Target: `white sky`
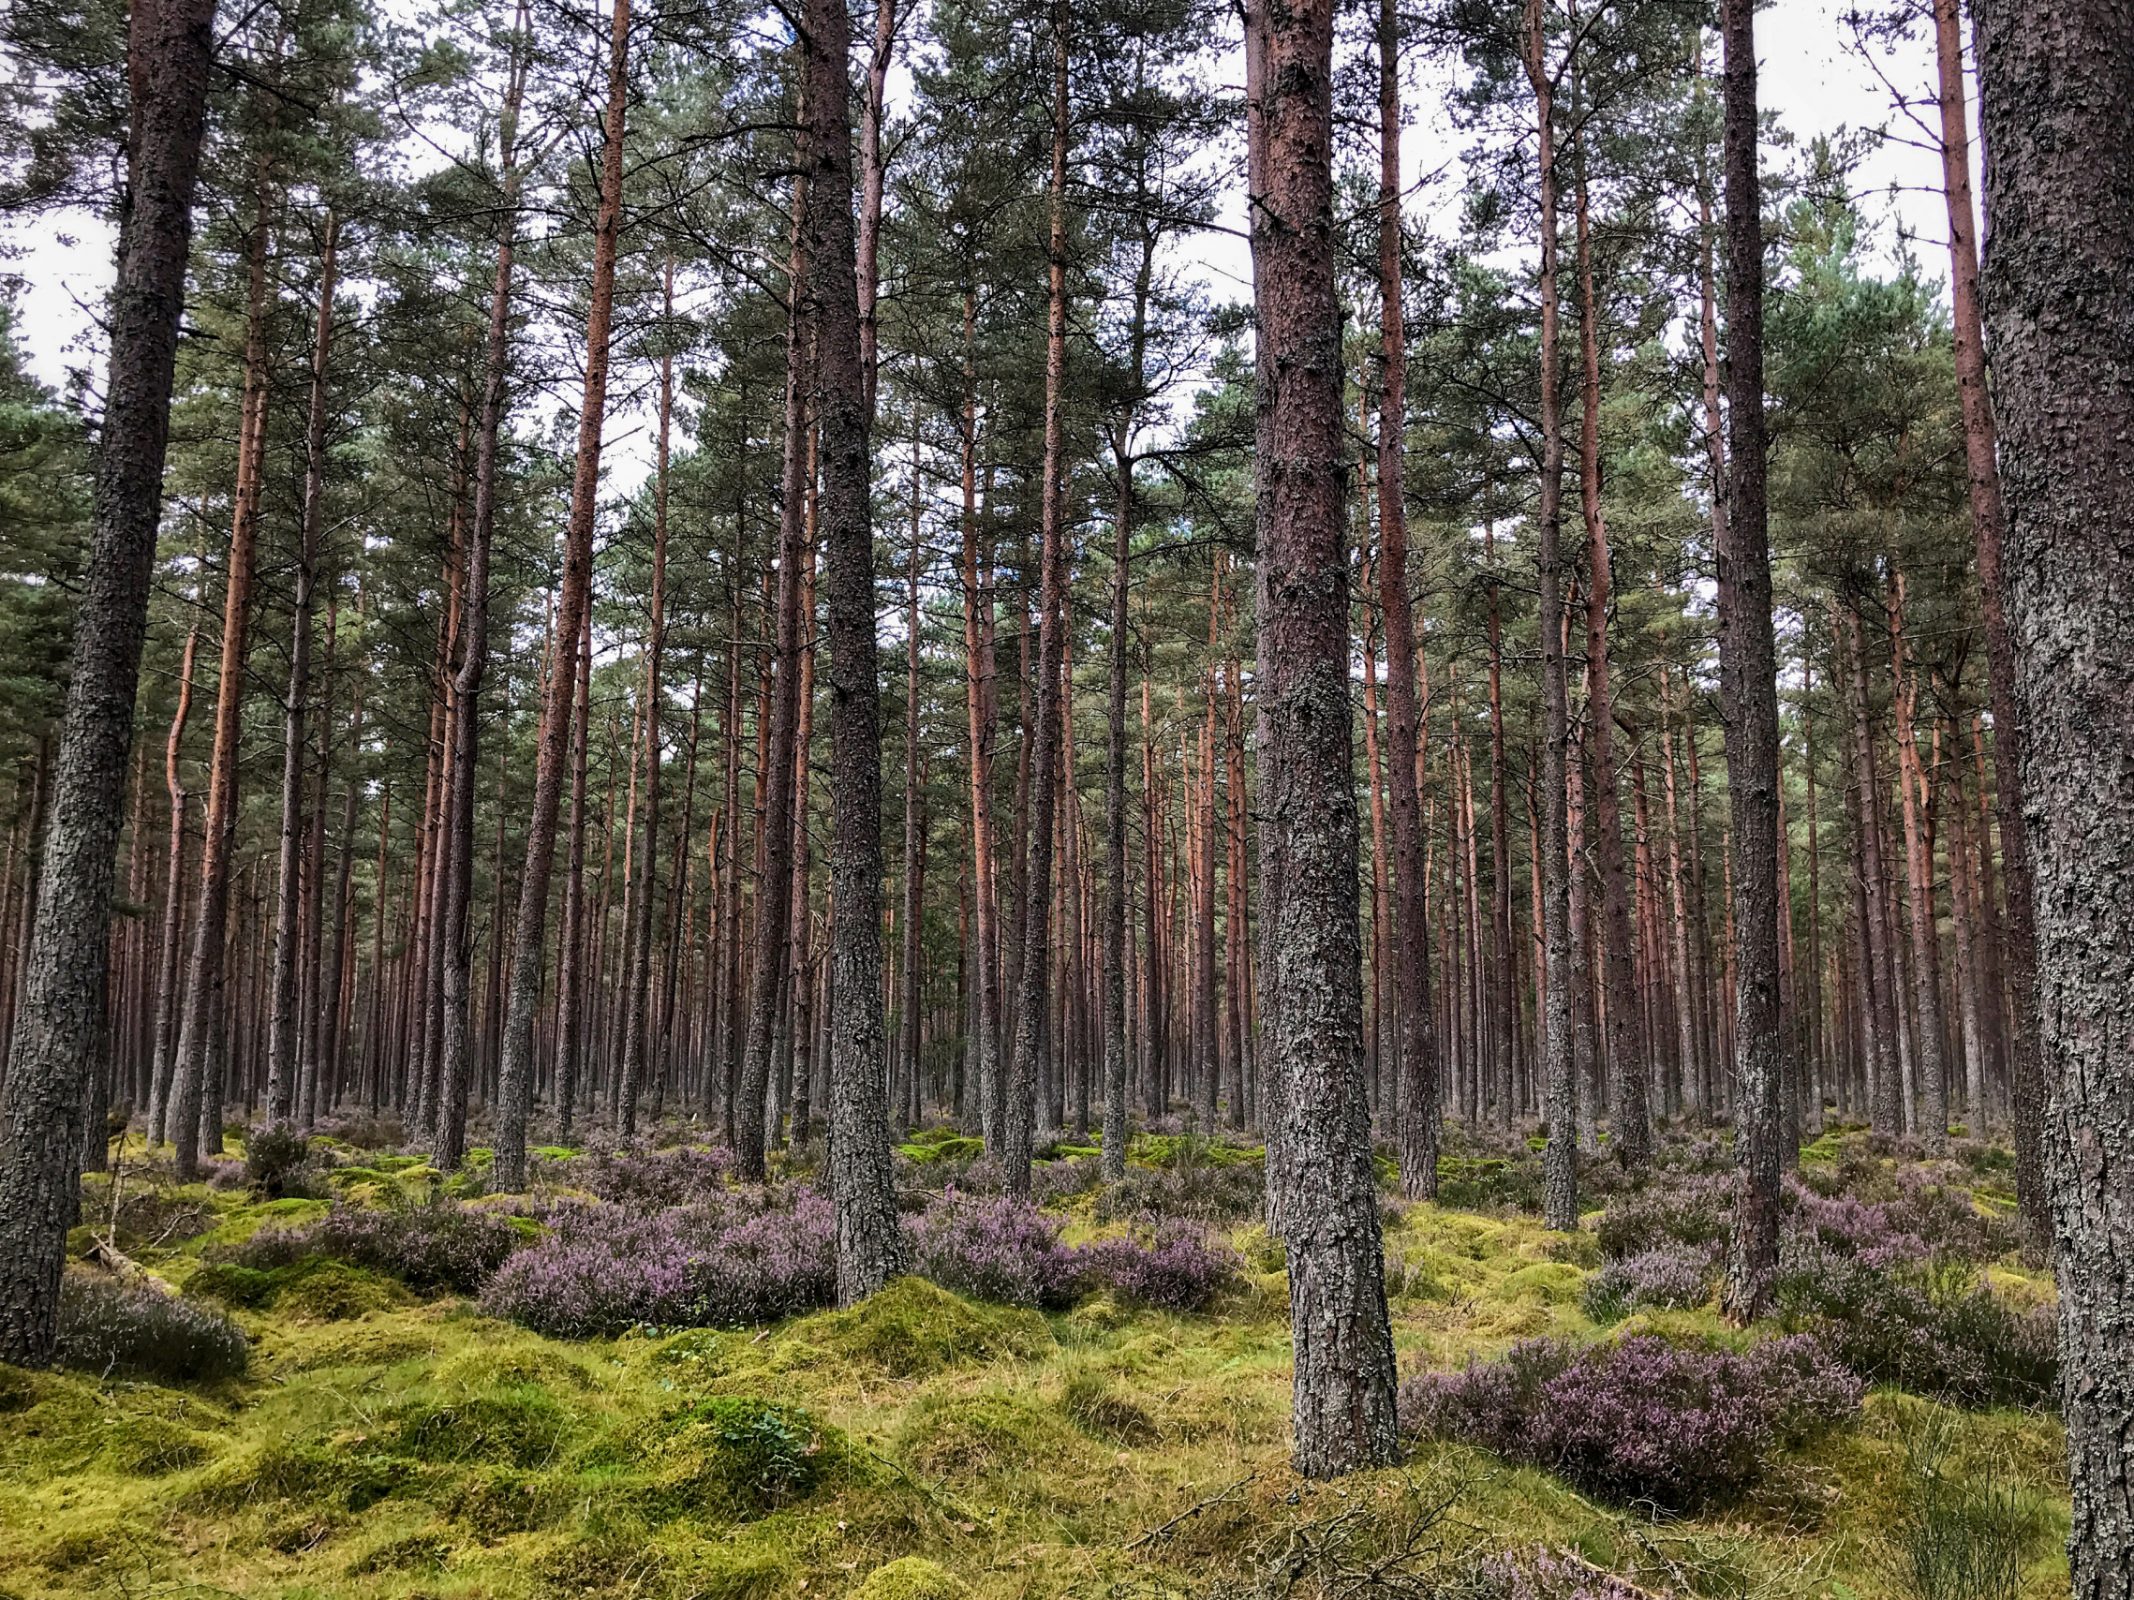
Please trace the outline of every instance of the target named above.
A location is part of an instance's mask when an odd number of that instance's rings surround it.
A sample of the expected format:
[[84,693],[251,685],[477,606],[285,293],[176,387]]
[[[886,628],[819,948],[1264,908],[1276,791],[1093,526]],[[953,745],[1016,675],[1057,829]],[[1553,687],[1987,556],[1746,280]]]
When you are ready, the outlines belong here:
[[[1858,0],[1776,0],[1757,17],[1761,101],[1800,142],[1842,128],[1889,126],[1895,137],[1868,157],[1858,176],[1871,220],[1884,221],[1876,243],[1893,247],[1897,225],[1919,237],[1928,270],[1939,272],[1945,229],[1938,189],[1938,156],[1912,142],[1917,134],[1891,104],[1890,85],[1911,96],[1928,92],[1935,68],[1926,36],[1871,65],[1853,51],[1843,16]],[[113,272],[113,231],[93,217],[41,218],[34,228],[0,228],[12,259],[0,260],[0,271],[22,280],[17,295],[20,334],[36,376],[57,388],[73,369],[102,366],[90,309],[100,304]],[[1219,302],[1249,294],[1249,258],[1242,238],[1212,232],[1183,247]],[[1439,105],[1411,101],[1404,153],[1408,176],[1440,166],[1460,143]],[[632,458],[644,431],[619,428],[608,491],[624,488],[644,468]],[[1235,226],[1243,212],[1238,195],[1223,220]]]

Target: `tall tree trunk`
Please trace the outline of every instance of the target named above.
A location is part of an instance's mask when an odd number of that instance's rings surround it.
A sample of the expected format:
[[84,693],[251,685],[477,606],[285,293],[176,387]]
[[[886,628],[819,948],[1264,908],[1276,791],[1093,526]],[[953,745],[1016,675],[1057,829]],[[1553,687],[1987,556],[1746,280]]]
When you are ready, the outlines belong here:
[[1614,715],[1608,632],[1612,579],[1609,539],[1602,502],[1599,433],[1601,386],[1599,311],[1594,275],[1585,155],[1582,140],[1574,148],[1576,246],[1581,364],[1580,502],[1586,531],[1588,566],[1585,599],[1594,856],[1601,887],[1600,959],[1613,1137],[1617,1159],[1634,1168],[1650,1162],[1652,1138],[1646,1073],[1638,1033],[1632,954],[1630,887],[1625,864],[1613,745]]
[[1324,1477],[1395,1460],[1394,1369],[1362,1067],[1357,814],[1347,670],[1349,655],[1345,466],[1331,184],[1333,7],[1324,0],[1274,6],[1255,0],[1246,16],[1254,290],[1258,317],[1257,496],[1261,852],[1268,1004],[1263,1052],[1275,1104],[1269,1167],[1272,1210],[1288,1250],[1294,1356],[1293,1463],[1304,1476]]
[[1924,823],[1929,807],[1927,780],[1916,742],[1917,685],[1915,673],[1908,671],[1903,622],[1906,584],[1902,573],[1893,573],[1888,619],[1899,752],[1899,781],[1907,869],[1906,892],[1914,1004],[1918,1019],[1919,1131],[1928,1154],[1939,1155],[1946,1151],[1948,1123],[1938,943],[1935,926],[1932,844]]
[[1847,659],[1845,687],[1852,726],[1854,810],[1858,865],[1864,897],[1863,922],[1866,961],[1863,989],[1870,1073],[1871,1123],[1877,1131],[1895,1135],[1903,1131],[1897,1041],[1900,1024],[1896,1001],[1895,963],[1884,882],[1880,813],[1881,801],[1866,691],[1866,667],[1856,598],[1834,604]]
[[815,408],[820,430],[820,522],[827,551],[833,747],[832,910],[831,951],[835,988],[830,1050],[831,1125],[829,1172],[837,1210],[839,1298],[853,1304],[883,1287],[902,1267],[902,1240],[890,1167],[881,1000],[880,736],[872,538],[869,509],[869,420],[864,401],[854,254],[848,75],[849,21],[844,0],[808,0],[804,40],[809,185],[807,265],[816,323]]
[[1734,1058],[1737,1185],[1724,1297],[1727,1315],[1743,1325],[1769,1311],[1777,1271],[1783,1167],[1787,1144],[1783,1113],[1784,1062],[1780,1008],[1779,876],[1780,782],[1776,664],[1766,500],[1766,451],[1763,372],[1763,252],[1753,0],[1722,0],[1724,181],[1727,248],[1728,508],[1718,567],[1722,685],[1731,823],[1736,1015]]
[[868,63],[859,135],[860,181],[856,268],[862,368],[867,412],[871,423],[876,409],[878,328],[879,250],[887,164],[882,142],[888,76],[900,19],[897,0],[875,0],[875,29]]
[[[271,227],[269,178],[263,164],[259,179],[256,219],[249,247],[249,282],[243,394],[232,533],[228,554],[215,726],[196,913],[188,965],[184,1009],[174,1064],[175,1170],[182,1183],[196,1177],[204,1132],[212,1140],[209,1155],[220,1152],[220,1103],[204,1082],[219,1066],[210,1060],[209,1036],[224,1003],[224,956],[228,927],[230,859],[234,848],[238,752],[268,390],[266,366],[266,281]],[[203,1117],[215,1124],[203,1130]]]
[[[474,819],[480,747],[481,696],[487,666],[490,571],[497,494],[498,454],[509,354],[510,303],[521,173],[517,159],[518,118],[526,75],[527,16],[521,5],[499,130],[502,190],[498,241],[485,345],[476,439],[472,513],[467,541],[460,653],[451,687],[454,712],[444,863],[445,888],[441,926],[443,1013],[441,1085],[436,1114],[436,1165],[449,1172],[464,1154],[467,1108],[472,1072],[472,945],[469,923],[474,871]],[[570,678],[561,714],[567,722],[576,669],[572,651],[557,649],[550,669],[556,679]],[[501,1165],[497,1176],[505,1189],[523,1185],[523,1155],[517,1169]],[[548,824],[552,854],[555,798],[550,792]],[[498,1155],[501,1162],[509,1137],[500,1122]]]
[[[2134,254],[2134,134],[2123,109],[2134,100],[2134,12],[2123,4],[2073,0],[2026,6],[1983,0],[1976,7],[1991,244],[1985,282],[2010,524],[2004,577],[2018,723],[1995,724],[1997,742],[2017,734],[2020,790],[2030,803],[2040,1057],[2058,1064],[2046,1111],[2072,1503],[2071,1592],[2079,1600],[2125,1600],[2134,1590],[2134,1348],[2134,1077],[2126,1069],[2134,1038],[2126,996],[2134,975],[2134,772],[2125,755],[2134,732],[2134,682],[2125,650],[2126,598],[2134,575],[2124,531],[2134,519],[2134,310],[2124,265]],[[2011,911],[2019,881],[2010,858]]]
[[540,730],[535,785],[512,949],[500,1065],[495,1167],[496,1187],[508,1191],[524,1186],[526,1129],[533,1088],[533,1022],[545,961],[547,907],[561,789],[577,686],[580,637],[590,592],[621,201],[626,104],[630,0],[614,0],[610,37],[608,88],[587,332],[586,364],[559,605],[553,630],[553,656]]
[[1541,0],[1527,0],[1525,15],[1525,67],[1535,95],[1539,141],[1540,259],[1538,286],[1541,316],[1540,376],[1542,456],[1539,486],[1537,579],[1544,696],[1540,783],[1540,832],[1543,969],[1541,976],[1544,1115],[1549,1137],[1544,1153],[1545,1213],[1549,1227],[1567,1232],[1578,1227],[1576,1160],[1577,1077],[1573,1035],[1574,982],[1570,898],[1573,871],[1568,834],[1569,710],[1561,538],[1561,501],[1564,446],[1560,389],[1559,291],[1557,277],[1558,221],[1553,79],[1546,56],[1545,9]]
[[999,942],[992,801],[992,759],[995,726],[992,710],[993,669],[990,588],[982,574],[981,536],[977,494],[978,406],[975,361],[976,292],[967,284],[963,300],[963,391],[959,443],[961,474],[961,576],[965,653],[965,689],[974,912],[973,986],[975,995],[976,1077],[980,1134],[988,1151],[998,1150],[1004,1101],[999,1048]]
[[184,735],[190,719],[199,635],[198,594],[194,595],[195,619],[188,631],[179,669],[178,696],[166,741],[165,770],[170,809],[162,932],[159,954],[148,1136],[152,1145],[164,1143],[178,1013],[185,878],[185,834],[190,795],[183,782],[180,765]]
[[920,968],[925,823],[921,753],[920,636],[921,627],[920,584],[923,557],[920,441],[916,410],[913,415],[911,509],[907,570],[904,805],[901,1006],[897,1079],[901,1093],[893,1102],[894,1118],[912,1126],[918,1121],[922,976]]
[[[670,249],[665,263],[654,494],[652,570],[645,658],[645,787],[640,879],[636,887],[630,961],[625,978],[619,1133],[624,1141],[634,1140],[646,1065],[661,793],[662,656],[665,642],[668,529],[668,479],[673,398],[673,255]],[[667,935],[671,943],[679,930],[670,924]]]
[[1401,1093],[1399,1161],[1403,1194],[1424,1199],[1436,1196],[1440,1109],[1438,1049],[1432,1032],[1423,832],[1420,796],[1420,731],[1414,622],[1409,599],[1404,491],[1405,355],[1400,207],[1399,21],[1396,0],[1380,0],[1378,23],[1380,170],[1378,217],[1382,383],[1379,400],[1377,459],[1380,603],[1386,632],[1386,749],[1393,845],[1393,913]]
[[[583,1052],[587,930],[585,912],[584,876],[590,705],[590,609],[579,651],[579,686],[574,707],[571,745],[572,783],[563,917],[558,968],[558,1009],[553,1091],[559,1141],[568,1144],[573,1136]],[[501,924],[491,937],[501,939]]]
[[[796,158],[796,178],[791,200],[783,467],[775,607],[775,674],[764,756],[764,825],[759,827],[758,852],[761,874],[755,909],[754,949],[734,1146],[741,1176],[760,1179],[764,1173],[767,1105],[772,1051],[791,916],[792,831],[790,825],[799,697],[801,569],[809,559],[807,524],[809,445],[810,345],[822,308],[809,250],[816,233],[809,188],[816,152],[804,146]],[[804,103],[800,121],[811,128],[813,107]]]
[[135,0],[126,49],[130,102],[125,200],[117,278],[110,304],[110,365],[95,482],[91,542],[76,612],[73,647],[43,851],[42,905],[23,960],[22,1002],[14,1017],[4,1090],[0,1090],[0,1360],[41,1365],[52,1358],[65,1234],[75,1220],[85,1083],[103,1039],[104,977],[116,845],[123,821],[135,699],[156,544],[173,372],[213,40],[214,0]]
[[1064,0],[1055,0],[1050,10],[1053,39],[1052,160],[1048,200],[1048,317],[1043,458],[1039,641],[1035,717],[1029,735],[1030,808],[1021,933],[1022,949],[1001,1158],[1010,1190],[1029,1192],[1039,1066],[1046,1053],[1055,814],[1060,717],[1060,685],[1066,587],[1064,445],[1066,310],[1066,178],[1069,134],[1068,27],[1070,12]]
[[295,580],[288,680],[285,694],[280,834],[268,1057],[268,1116],[276,1125],[288,1121],[294,1110],[298,1029],[299,903],[302,871],[304,751],[307,727],[312,619],[323,510],[329,367],[333,334],[333,306],[338,222],[331,208],[325,214],[306,439],[306,460],[299,550]]
[[2017,693],[2015,645],[2006,613],[2002,550],[2007,524],[1999,476],[1994,408],[1988,385],[1980,306],[1977,231],[1971,196],[1970,148],[1962,54],[1960,0],[1934,0],[1944,189],[1950,237],[1953,348],[1964,427],[1969,498],[1986,641],[1994,740],[1994,789],[2007,908],[2000,960],[2013,1003],[2007,1033],[2018,1199],[2029,1252],[2035,1257],[2047,1251],[2053,1226],[2042,1150],[2048,1091],[2040,1054],[2033,872],[2022,777],[2025,731],[2024,710]]

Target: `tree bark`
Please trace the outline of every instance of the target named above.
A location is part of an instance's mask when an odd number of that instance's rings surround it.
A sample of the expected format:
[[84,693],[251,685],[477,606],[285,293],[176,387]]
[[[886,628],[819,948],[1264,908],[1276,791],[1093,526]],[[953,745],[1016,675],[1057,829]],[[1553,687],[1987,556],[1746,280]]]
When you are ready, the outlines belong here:
[[1766,501],[1766,442],[1763,347],[1763,244],[1753,0],[1721,0],[1724,65],[1723,157],[1727,250],[1728,457],[1726,534],[1718,547],[1720,651],[1733,857],[1732,885],[1736,956],[1735,1119],[1736,1200],[1723,1302],[1728,1316],[1743,1325],[1770,1310],[1777,1270],[1786,1133],[1783,1112],[1784,1062],[1780,1009],[1780,766],[1772,587]]
[[1994,737],[1994,792],[2007,910],[1999,957],[2013,1004],[2006,1031],[2018,1197],[2028,1250],[2034,1258],[2049,1249],[2052,1223],[2043,1152],[2046,1083],[2039,1049],[2033,872],[2022,777],[2025,722],[2016,684],[2015,645],[2006,612],[2002,549],[2008,524],[2000,486],[1993,401],[1989,388],[1980,308],[1977,228],[1973,212],[1959,0],[1934,0],[1944,191],[1950,234],[1953,350],[1964,426],[1968,489],[1987,654]]
[[2134,1590],[2134,1342],[2134,1081],[2127,1068],[2134,1028],[2125,999],[2134,974],[2134,772],[2125,755],[2134,732],[2134,672],[2122,647],[2133,564],[2124,531],[2134,519],[2134,306],[2124,265],[2134,254],[2134,134],[2124,110],[2134,99],[2134,11],[2121,3],[2069,0],[2034,6],[1984,0],[1975,7],[1991,232],[1984,279],[2010,521],[2004,583],[2019,724],[1996,728],[1997,739],[2017,733],[2034,874],[2041,1058],[2058,1064],[2044,1119],[2059,1281],[2062,1370],[2072,1499],[2071,1592],[2079,1600],[2125,1600]]
[[306,439],[306,461],[299,551],[295,581],[288,680],[285,694],[280,832],[268,1060],[268,1116],[272,1123],[287,1123],[295,1108],[298,1018],[299,913],[304,827],[303,804],[304,754],[308,709],[313,604],[323,515],[325,452],[338,222],[330,208],[325,215]]
[[1257,623],[1259,632],[1261,873],[1268,1003],[1262,1056],[1271,1080],[1270,1208],[1288,1250],[1294,1356],[1293,1463],[1304,1476],[1326,1477],[1396,1459],[1393,1350],[1387,1314],[1362,1062],[1357,809],[1354,789],[1344,508],[1347,501],[1331,169],[1333,5],[1323,0],[1277,6],[1254,0],[1246,15],[1254,287],[1257,316]]
[[815,410],[820,427],[820,524],[827,554],[833,765],[831,958],[835,988],[830,1047],[831,1131],[829,1173],[837,1210],[839,1298],[848,1305],[873,1294],[901,1270],[903,1251],[890,1164],[881,997],[881,934],[880,739],[873,555],[869,508],[869,420],[864,400],[855,269],[848,69],[849,21],[844,0],[808,0],[804,35],[809,187],[807,260],[816,324]]
[[1039,642],[1034,722],[1030,732],[1030,802],[1021,932],[1022,948],[1001,1157],[1009,1190],[1027,1195],[1035,1133],[1037,1075],[1046,1051],[1058,751],[1060,740],[1060,685],[1066,591],[1064,440],[1066,312],[1066,176],[1069,136],[1069,9],[1063,0],[1053,0],[1052,164],[1048,198],[1048,311],[1043,460]]
[[1535,97],[1538,138],[1540,357],[1542,452],[1538,490],[1537,591],[1543,683],[1539,837],[1543,959],[1540,987],[1544,1114],[1549,1139],[1544,1151],[1544,1212],[1549,1228],[1574,1231],[1578,1224],[1576,1155],[1578,1087],[1573,1035],[1575,1001],[1570,900],[1573,864],[1569,852],[1569,705],[1562,584],[1561,503],[1564,447],[1560,387],[1560,304],[1557,275],[1558,211],[1553,78],[1548,68],[1543,0],[1526,0],[1524,39],[1526,69]]
[[1376,456],[1379,526],[1380,603],[1386,634],[1386,751],[1393,851],[1392,890],[1400,1084],[1399,1162],[1403,1193],[1412,1199],[1436,1197],[1441,1090],[1431,1007],[1423,832],[1419,786],[1420,707],[1417,700],[1414,622],[1409,598],[1404,494],[1405,346],[1401,251],[1397,0],[1380,0],[1378,19],[1380,174],[1378,194],[1378,258],[1381,308],[1380,349],[1382,368]]
[[103,1037],[104,977],[116,845],[123,821],[135,699],[156,543],[176,343],[183,297],[215,15],[214,0],[135,0],[126,44],[130,104],[125,205],[117,279],[110,305],[110,366],[94,491],[92,536],[78,607],[42,865],[43,901],[23,964],[22,1002],[13,1022],[5,1090],[0,1092],[0,1360],[37,1365],[51,1360],[65,1236],[78,1209],[74,1165],[82,1143],[83,1089]]

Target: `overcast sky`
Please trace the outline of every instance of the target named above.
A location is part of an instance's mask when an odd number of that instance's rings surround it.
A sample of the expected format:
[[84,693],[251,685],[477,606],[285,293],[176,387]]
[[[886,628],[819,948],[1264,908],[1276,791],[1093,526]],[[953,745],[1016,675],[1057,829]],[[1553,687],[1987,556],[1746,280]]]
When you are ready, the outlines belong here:
[[[1938,191],[1938,157],[1915,143],[1919,133],[1893,107],[1891,86],[1914,97],[1928,92],[1934,72],[1930,41],[1924,38],[1870,64],[1851,45],[1843,14],[1859,0],[1774,0],[1757,19],[1762,101],[1800,141],[1841,129],[1888,126],[1896,136],[1868,157],[1858,176],[1869,216],[1884,222],[1875,242],[1885,250],[1892,248],[1900,225],[1921,240],[1928,270],[1942,272],[1938,248],[1946,236]],[[58,387],[74,369],[102,364],[85,307],[100,303],[113,272],[111,231],[93,217],[41,218],[34,228],[0,232],[12,250],[0,269],[18,280],[19,331],[37,377]],[[1213,233],[1186,247],[1217,299],[1238,299],[1249,293],[1249,260],[1242,239]],[[1411,96],[1404,162],[1410,177],[1443,164],[1459,143],[1439,105]],[[1233,224],[1242,214],[1242,196],[1234,198]],[[628,478],[632,462],[616,463]]]

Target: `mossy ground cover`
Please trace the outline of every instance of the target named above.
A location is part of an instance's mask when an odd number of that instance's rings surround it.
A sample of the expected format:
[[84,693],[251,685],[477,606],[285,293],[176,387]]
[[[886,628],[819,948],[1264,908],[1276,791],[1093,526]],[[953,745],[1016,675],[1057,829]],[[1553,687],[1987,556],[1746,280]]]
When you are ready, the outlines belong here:
[[[1384,1561],[1425,1537],[1439,1564],[1545,1543],[1662,1594],[1853,1600],[1903,1593],[1888,1536],[1914,1490],[1905,1445],[1927,1400],[1878,1391],[1859,1420],[1783,1461],[1748,1500],[1675,1521],[1591,1501],[1549,1475],[1458,1445],[1424,1445],[1399,1467],[1326,1485],[1302,1484],[1287,1471],[1288,1301],[1279,1248],[1251,1224],[1229,1230],[1245,1266],[1241,1283],[1203,1316],[1133,1310],[1100,1295],[1053,1315],[978,1303],[911,1279],[857,1310],[824,1312],[768,1327],[554,1341],[481,1315],[468,1299],[418,1296],[390,1281],[332,1261],[251,1273],[211,1258],[261,1227],[317,1215],[322,1204],[192,1188],[162,1196],[165,1208],[198,1207],[197,1231],[141,1243],[138,1259],[174,1286],[222,1303],[254,1342],[247,1376],[194,1388],[0,1369],[0,1596],[470,1597],[617,1596],[706,1600],[859,1595],[871,1600],[1036,1600],[1319,1593],[1310,1560]],[[1412,1206],[1387,1218],[1388,1287],[1403,1370],[1455,1367],[1540,1335],[1600,1337],[1579,1296],[1600,1257],[1591,1237],[1560,1238],[1523,1213]],[[2003,1483],[2036,1520],[2021,1591],[2040,1600],[2065,1588],[2059,1425],[2040,1411],[1948,1412],[1954,1459]],[[1732,1338],[1709,1307],[1640,1314],[1610,1329]],[[420,1164],[358,1155],[348,1166],[397,1185]]]

